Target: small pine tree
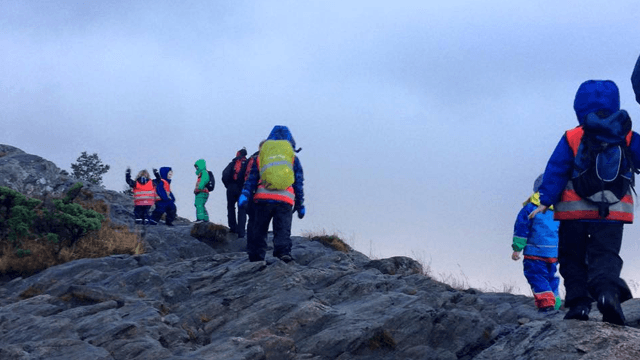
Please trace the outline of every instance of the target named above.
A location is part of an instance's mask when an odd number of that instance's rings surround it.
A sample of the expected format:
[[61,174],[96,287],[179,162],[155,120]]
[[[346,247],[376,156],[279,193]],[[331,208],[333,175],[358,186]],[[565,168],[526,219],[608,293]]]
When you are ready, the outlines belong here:
[[82,180],[84,180],[96,185],[102,185],[102,176],[110,169],[110,165],[104,165],[96,152],[90,155],[85,151],[83,151],[76,161],[76,163],[71,164],[72,172],[72,176]]

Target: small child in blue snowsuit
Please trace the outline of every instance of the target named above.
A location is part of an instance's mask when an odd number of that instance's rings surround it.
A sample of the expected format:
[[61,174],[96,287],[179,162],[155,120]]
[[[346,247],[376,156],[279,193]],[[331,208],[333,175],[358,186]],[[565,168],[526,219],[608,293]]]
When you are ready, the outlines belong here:
[[173,226],[173,222],[176,217],[177,209],[175,203],[175,197],[170,188],[171,180],[173,172],[171,167],[161,167],[159,173],[157,169],[153,169],[154,176],[156,177],[156,192],[157,196],[155,204],[155,208],[152,214],[152,218],[155,222],[159,222],[162,215],[166,213],[165,220],[165,224],[168,226]]
[[540,203],[538,189],[542,181],[543,175],[540,175],[534,183],[534,194],[524,202],[523,207],[520,211],[515,222],[512,249],[513,249],[512,258],[515,262],[520,259],[520,252],[524,251],[523,267],[525,276],[533,291],[536,307],[542,312],[560,309],[561,301],[559,294],[559,279],[557,275],[558,237],[559,222],[553,220],[553,211],[549,211],[545,214],[540,214],[532,219],[528,218],[529,214],[535,210]]

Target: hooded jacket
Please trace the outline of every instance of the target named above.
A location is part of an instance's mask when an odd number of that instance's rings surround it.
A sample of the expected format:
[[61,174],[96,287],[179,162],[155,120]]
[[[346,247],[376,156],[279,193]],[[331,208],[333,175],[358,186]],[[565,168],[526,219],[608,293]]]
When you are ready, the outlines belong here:
[[208,172],[206,168],[206,161],[203,159],[198,159],[194,165],[196,169],[195,173],[198,177],[195,188],[195,192],[205,193],[209,193],[209,191],[206,187],[206,185],[209,181],[209,176]]
[[[242,193],[249,199],[253,198],[254,202],[264,201],[269,202],[281,202],[289,204],[297,208],[301,207],[304,202],[304,197],[303,184],[304,180],[303,171],[300,161],[297,156],[294,156],[294,162],[293,166],[294,176],[294,182],[292,186],[285,190],[270,190],[260,184],[260,174],[257,160],[253,162],[248,179],[245,183]],[[288,140],[295,150],[296,143],[289,129],[285,126],[277,125],[272,130],[266,140]]]
[[553,220],[553,211],[548,211],[543,214],[539,214],[532,219],[528,218],[529,214],[535,210],[539,204],[539,193],[536,192],[525,202],[517,217],[514,227],[512,250],[516,251],[520,251],[524,250],[523,254],[526,259],[537,259],[552,263],[557,261],[558,251],[558,234],[559,222]]
[[228,188],[234,186],[235,191],[241,190],[245,180],[245,174],[247,170],[247,160],[246,155],[247,153],[245,149],[240,149],[242,150],[237,151],[236,155],[224,169],[222,175],[222,180],[225,187]]
[[[627,142],[631,159],[634,164],[640,164],[640,138],[637,133],[630,130],[630,119],[626,111],[619,109],[619,94],[617,86],[611,81],[602,81],[590,80],[580,85],[573,105],[580,126],[566,132],[560,140],[547,164],[540,190],[540,203],[547,206],[555,205],[555,220],[621,221],[631,223],[633,219],[633,196],[625,196],[622,201],[610,207],[610,214],[604,219],[600,219],[597,206],[581,198],[575,193],[571,179],[574,167],[576,153],[580,145],[584,127],[590,128],[597,127],[599,136],[624,137]],[[610,123],[620,124],[629,123],[629,128],[601,126]],[[595,113],[597,110],[610,115],[603,118],[598,117]]]
[[170,167],[160,167],[159,172],[160,178],[155,180],[158,180],[156,188],[156,191],[160,201],[171,201],[175,202],[175,198],[170,188],[171,181],[168,177],[168,173],[173,169]]
[[635,95],[636,100],[640,105],[640,57],[639,57],[635,65],[635,67],[631,77],[631,81],[632,85]]

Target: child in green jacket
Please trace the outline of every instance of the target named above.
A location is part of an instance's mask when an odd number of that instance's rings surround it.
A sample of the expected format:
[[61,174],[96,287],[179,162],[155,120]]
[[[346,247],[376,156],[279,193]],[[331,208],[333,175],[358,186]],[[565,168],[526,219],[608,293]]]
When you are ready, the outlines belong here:
[[200,159],[195,162],[194,166],[196,170],[196,174],[198,177],[194,191],[195,196],[196,218],[196,223],[207,222],[209,221],[209,217],[205,205],[208,199],[209,195],[209,191],[206,186],[209,181],[209,176],[208,172],[206,168],[206,163],[204,159]]

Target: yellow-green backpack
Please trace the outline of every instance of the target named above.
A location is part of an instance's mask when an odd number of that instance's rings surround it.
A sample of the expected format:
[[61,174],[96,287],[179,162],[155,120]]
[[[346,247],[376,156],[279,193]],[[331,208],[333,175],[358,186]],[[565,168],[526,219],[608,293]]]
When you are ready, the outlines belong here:
[[295,180],[293,168],[294,151],[289,141],[285,140],[266,140],[263,144],[260,150],[259,157],[261,183],[268,189],[277,190],[284,190],[291,186]]

